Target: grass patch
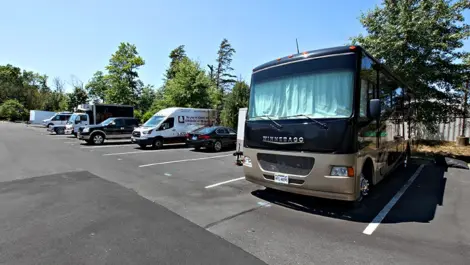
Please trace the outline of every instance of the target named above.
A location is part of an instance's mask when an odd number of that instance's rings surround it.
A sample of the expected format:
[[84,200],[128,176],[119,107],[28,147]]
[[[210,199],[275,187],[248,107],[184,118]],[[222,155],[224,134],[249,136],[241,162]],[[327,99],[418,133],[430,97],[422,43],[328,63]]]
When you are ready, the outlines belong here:
[[438,155],[449,157],[465,161],[465,162],[470,163],[470,146],[457,146],[455,142],[444,141],[430,140],[419,140],[414,142],[413,155],[435,156]]

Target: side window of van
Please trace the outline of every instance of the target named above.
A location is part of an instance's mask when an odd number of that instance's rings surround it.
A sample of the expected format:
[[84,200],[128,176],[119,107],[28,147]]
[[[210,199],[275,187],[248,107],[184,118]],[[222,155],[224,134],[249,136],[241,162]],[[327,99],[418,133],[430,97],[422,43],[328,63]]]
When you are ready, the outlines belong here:
[[163,130],[170,129],[174,127],[174,117],[171,117],[169,118],[162,124],[161,129]]
[[56,121],[60,121],[61,119],[61,115],[58,115],[54,116],[55,117],[51,120]]

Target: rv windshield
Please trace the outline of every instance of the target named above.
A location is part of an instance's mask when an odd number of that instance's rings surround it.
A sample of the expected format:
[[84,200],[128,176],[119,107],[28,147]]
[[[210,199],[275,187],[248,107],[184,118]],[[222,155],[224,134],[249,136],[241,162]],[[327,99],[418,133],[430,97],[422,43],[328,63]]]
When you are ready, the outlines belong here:
[[165,119],[165,116],[153,116],[143,124],[143,127],[155,127]]
[[349,117],[352,113],[353,95],[354,73],[352,70],[338,70],[304,73],[296,73],[288,75],[277,75],[257,82],[255,77],[253,81],[250,98],[248,119],[253,120],[268,118],[273,119],[292,118],[302,116],[312,118],[342,118]]

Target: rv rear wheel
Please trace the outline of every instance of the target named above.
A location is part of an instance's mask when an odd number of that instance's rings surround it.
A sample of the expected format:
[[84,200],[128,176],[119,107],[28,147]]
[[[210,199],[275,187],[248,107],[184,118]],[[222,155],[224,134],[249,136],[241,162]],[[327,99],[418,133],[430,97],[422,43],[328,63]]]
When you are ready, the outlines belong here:
[[162,148],[163,144],[163,140],[161,139],[155,139],[152,144],[152,146],[154,149],[158,149]]

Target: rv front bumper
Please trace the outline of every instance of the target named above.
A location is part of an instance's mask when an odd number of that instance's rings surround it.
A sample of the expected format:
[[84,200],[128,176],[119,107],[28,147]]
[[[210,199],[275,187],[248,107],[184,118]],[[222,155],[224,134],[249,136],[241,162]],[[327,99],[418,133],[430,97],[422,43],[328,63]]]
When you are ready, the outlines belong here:
[[358,196],[358,190],[359,180],[354,176],[350,177],[346,176],[331,176],[332,167],[339,166],[352,167],[355,171],[356,159],[356,154],[330,154],[277,151],[247,148],[245,147],[243,151],[243,166],[246,180],[259,185],[270,188],[292,193],[337,200],[350,201],[356,200]]

